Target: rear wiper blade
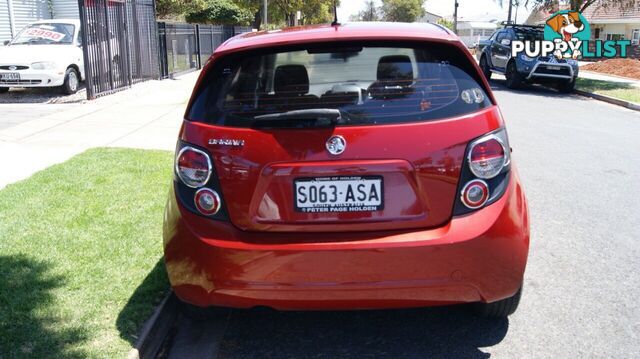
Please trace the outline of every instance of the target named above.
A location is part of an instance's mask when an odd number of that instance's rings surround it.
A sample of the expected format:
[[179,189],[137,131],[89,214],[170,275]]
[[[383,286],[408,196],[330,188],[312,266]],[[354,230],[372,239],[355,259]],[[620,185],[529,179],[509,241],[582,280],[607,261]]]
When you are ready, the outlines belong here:
[[313,109],[295,110],[279,113],[255,116],[253,120],[266,121],[289,120],[294,119],[329,120],[332,124],[336,124],[342,120],[342,114],[340,110],[336,109],[325,109]]

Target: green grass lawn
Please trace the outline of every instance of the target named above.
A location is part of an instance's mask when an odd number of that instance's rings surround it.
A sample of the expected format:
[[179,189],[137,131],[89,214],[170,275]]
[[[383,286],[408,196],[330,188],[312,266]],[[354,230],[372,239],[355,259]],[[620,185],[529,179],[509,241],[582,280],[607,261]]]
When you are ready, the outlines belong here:
[[168,284],[161,259],[162,253],[161,235],[164,205],[170,184],[172,157],[169,152],[120,149],[94,149],[38,173],[31,178],[0,190],[0,316],[0,358],[27,357],[41,358],[98,357],[108,358],[125,357],[131,348],[142,325],[166,292]]
[[580,90],[586,91],[608,96],[627,101],[638,103],[640,103],[640,88],[631,85],[626,83],[621,83],[588,79],[582,78],[577,78],[576,88]]

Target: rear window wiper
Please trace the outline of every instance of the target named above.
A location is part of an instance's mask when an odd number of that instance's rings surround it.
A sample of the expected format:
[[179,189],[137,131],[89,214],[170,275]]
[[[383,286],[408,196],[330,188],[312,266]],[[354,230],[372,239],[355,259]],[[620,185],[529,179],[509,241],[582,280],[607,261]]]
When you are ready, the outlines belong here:
[[291,120],[299,119],[302,120],[307,120],[330,121],[331,124],[338,124],[342,119],[342,113],[339,109],[320,108],[318,109],[314,109],[294,110],[278,113],[255,116],[253,120],[260,121],[268,121]]

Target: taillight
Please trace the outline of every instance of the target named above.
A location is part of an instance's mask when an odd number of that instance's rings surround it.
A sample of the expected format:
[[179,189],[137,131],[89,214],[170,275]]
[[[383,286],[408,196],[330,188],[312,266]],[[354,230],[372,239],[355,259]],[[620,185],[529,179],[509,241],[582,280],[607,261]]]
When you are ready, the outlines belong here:
[[472,173],[477,177],[483,179],[490,179],[498,175],[507,163],[509,158],[506,147],[497,135],[489,135],[473,143],[468,156],[469,167]]
[[175,166],[176,176],[186,185],[192,188],[196,188],[204,186],[208,182],[212,172],[212,168],[211,161],[207,153],[195,148],[187,146],[180,150],[177,156]]
[[467,214],[491,204],[498,200],[505,192],[509,181],[510,165],[510,149],[506,131],[502,128],[482,136],[470,143],[467,149],[466,160],[460,175],[459,190],[460,197],[456,201],[453,212],[454,216]]

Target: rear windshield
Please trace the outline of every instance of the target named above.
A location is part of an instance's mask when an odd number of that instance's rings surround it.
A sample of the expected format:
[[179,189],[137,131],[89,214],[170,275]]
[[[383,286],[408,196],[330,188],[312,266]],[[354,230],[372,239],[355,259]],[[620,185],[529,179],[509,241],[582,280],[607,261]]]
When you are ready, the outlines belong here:
[[349,44],[329,44],[264,52],[246,53],[226,56],[215,61],[197,94],[189,113],[189,119],[223,126],[244,127],[294,127],[368,125],[426,121],[468,114],[492,105],[477,76],[467,57],[454,47],[447,45],[393,47],[386,44],[370,44],[366,46]]

